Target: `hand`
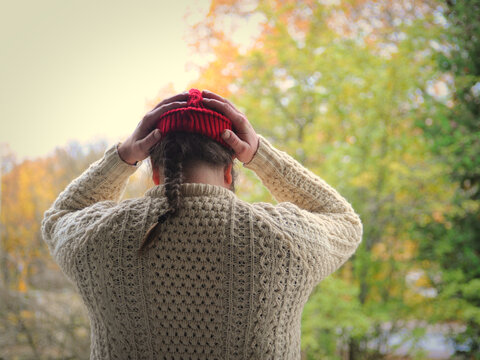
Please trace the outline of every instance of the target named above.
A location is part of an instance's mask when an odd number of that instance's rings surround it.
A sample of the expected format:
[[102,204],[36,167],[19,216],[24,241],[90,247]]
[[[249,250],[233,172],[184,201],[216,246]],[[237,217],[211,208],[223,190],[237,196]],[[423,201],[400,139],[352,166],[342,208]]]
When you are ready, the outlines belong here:
[[259,137],[244,114],[239,111],[231,102],[216,94],[207,90],[202,91],[203,103],[208,107],[224,115],[232,121],[233,128],[234,132],[227,130],[226,129],[222,135],[223,140],[235,150],[235,157],[239,160],[244,163],[250,162],[258,149],[259,141]]
[[188,91],[174,96],[164,100],[155,106],[155,108],[148,112],[139,123],[133,133],[122,143],[118,146],[118,153],[121,159],[125,162],[132,165],[136,164],[136,162],[143,160],[149,156],[149,151],[161,138],[160,130],[156,129],[158,121],[161,115],[166,112],[173,109],[186,106],[188,98]]

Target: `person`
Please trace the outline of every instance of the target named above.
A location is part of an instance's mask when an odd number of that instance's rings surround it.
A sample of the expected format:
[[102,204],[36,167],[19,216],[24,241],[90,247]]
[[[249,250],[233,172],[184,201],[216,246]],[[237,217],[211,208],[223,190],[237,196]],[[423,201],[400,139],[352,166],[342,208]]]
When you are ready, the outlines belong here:
[[[112,146],[82,174],[70,183],[45,213],[42,223],[42,233],[52,255],[64,273],[75,286],[87,308],[91,327],[90,359],[300,359],[301,316],[304,305],[315,286],[345,263],[361,243],[363,230],[361,220],[347,200],[332,187],[286,153],[277,149],[264,137],[256,133],[249,121],[231,102],[212,92],[192,89],[161,102],[144,116],[134,131],[127,139]],[[277,201],[276,205],[263,202],[250,203],[240,200],[234,193],[234,161],[255,172]],[[149,156],[154,184],[142,197],[119,201],[129,178]]]

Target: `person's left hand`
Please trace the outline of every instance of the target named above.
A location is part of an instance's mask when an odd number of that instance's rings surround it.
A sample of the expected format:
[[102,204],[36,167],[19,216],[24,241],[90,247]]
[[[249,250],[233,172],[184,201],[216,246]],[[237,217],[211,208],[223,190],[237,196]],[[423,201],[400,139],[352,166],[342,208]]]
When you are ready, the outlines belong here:
[[188,91],[171,97],[164,100],[157,105],[143,117],[132,134],[122,143],[118,147],[118,154],[123,161],[131,165],[135,165],[138,161],[142,161],[149,156],[149,151],[161,138],[160,130],[156,129],[157,123],[161,115],[170,110],[181,107],[185,107],[187,105],[188,95]]

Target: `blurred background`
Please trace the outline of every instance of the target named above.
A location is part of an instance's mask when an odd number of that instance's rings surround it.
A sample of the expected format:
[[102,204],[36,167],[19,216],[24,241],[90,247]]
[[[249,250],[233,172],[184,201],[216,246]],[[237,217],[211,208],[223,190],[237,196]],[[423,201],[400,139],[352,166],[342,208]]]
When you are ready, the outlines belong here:
[[[364,239],[356,253],[343,267],[316,287],[305,307],[302,318],[302,359],[480,359],[480,0],[308,0],[298,1],[276,0],[146,1],[0,0],[0,195],[0,359],[89,359],[90,332],[87,314],[78,294],[53,261],[39,233],[44,212],[67,185],[103,154],[107,147],[128,137],[145,113],[166,97],[193,87],[209,89],[229,98],[245,113],[257,131],[328,182],[350,201],[364,222]],[[252,173],[241,166],[237,195],[247,201],[275,201]],[[130,179],[124,198],[139,197],[153,185],[146,162]]]

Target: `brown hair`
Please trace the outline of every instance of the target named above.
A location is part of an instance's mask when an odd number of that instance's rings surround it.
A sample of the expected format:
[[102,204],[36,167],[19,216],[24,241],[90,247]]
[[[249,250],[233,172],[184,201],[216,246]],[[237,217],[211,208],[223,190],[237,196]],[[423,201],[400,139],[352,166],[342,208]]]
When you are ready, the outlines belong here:
[[[151,226],[144,237],[142,245],[138,250],[139,255],[144,253],[147,248],[155,239],[159,237],[161,225],[169,217],[176,216],[181,206],[181,196],[180,187],[183,182],[185,169],[198,162],[204,162],[217,167],[221,166],[225,167],[233,163],[233,157],[234,153],[233,149],[227,148],[212,139],[208,137],[197,133],[179,132],[170,132],[150,150],[150,155],[153,171],[163,171],[164,177],[164,189],[168,204],[168,208],[166,212],[160,215],[156,223]],[[235,191],[234,186],[236,174],[232,166],[232,183],[230,190]]]

